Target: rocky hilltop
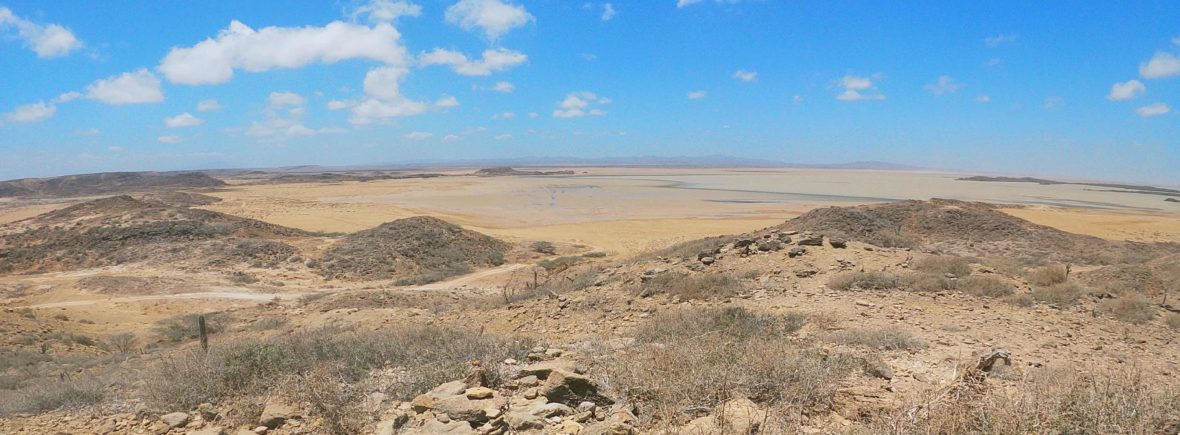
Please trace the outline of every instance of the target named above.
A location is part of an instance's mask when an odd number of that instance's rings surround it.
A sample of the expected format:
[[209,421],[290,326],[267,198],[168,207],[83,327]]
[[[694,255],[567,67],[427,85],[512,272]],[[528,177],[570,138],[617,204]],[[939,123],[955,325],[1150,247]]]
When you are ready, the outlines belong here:
[[225,183],[204,173],[198,172],[113,172],[45,178],[33,178],[13,180],[0,182],[0,197],[67,197],[118,194],[135,192],[224,187]]

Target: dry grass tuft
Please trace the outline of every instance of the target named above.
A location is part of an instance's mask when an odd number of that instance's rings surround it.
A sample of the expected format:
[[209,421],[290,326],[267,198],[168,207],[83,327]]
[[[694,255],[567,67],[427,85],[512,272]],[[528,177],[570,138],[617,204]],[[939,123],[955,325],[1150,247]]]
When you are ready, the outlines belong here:
[[1172,329],[1176,330],[1180,330],[1180,313],[1170,313],[1165,320],[1165,324],[1169,326]]
[[1068,280],[1068,275],[1066,267],[1061,265],[1051,265],[1035,269],[1027,273],[1026,278],[1031,285],[1045,287],[1064,283]]
[[666,272],[656,276],[646,283],[641,284],[640,294],[649,295],[663,293],[686,300],[703,300],[730,297],[741,293],[744,289],[740,281],[732,275],[724,273],[708,273],[692,274],[673,272]]
[[1157,385],[1139,375],[1137,371],[1109,371],[1094,376],[1074,370],[1045,368],[1036,370],[1009,388],[996,388],[979,393],[956,395],[934,403],[926,410],[909,405],[874,422],[871,432],[899,434],[943,434],[956,433],[989,434],[1041,433],[1068,434],[1135,433],[1173,433],[1177,430],[1176,409],[1180,409],[1180,391]]
[[994,276],[970,276],[959,280],[957,287],[959,291],[976,296],[996,298],[1007,296],[1014,293],[1014,287],[1004,280]]
[[1102,301],[1096,309],[1097,313],[1102,315],[1111,317],[1123,321],[1131,323],[1139,324],[1148,322],[1155,318],[1157,309],[1154,302],[1139,294],[1133,293],[1129,293],[1119,297]]
[[1037,287],[1033,289],[1031,295],[1035,301],[1064,306],[1069,306],[1077,303],[1078,299],[1086,290],[1078,284],[1071,282],[1064,282],[1043,287]]
[[945,275],[949,274],[958,277],[964,277],[969,275],[971,271],[968,259],[962,257],[952,256],[928,256],[915,261],[914,268],[919,271],[941,275]]
[[883,272],[847,272],[836,276],[829,280],[828,287],[839,290],[882,290],[899,288],[901,281],[897,276]]
[[855,346],[862,346],[880,350],[915,350],[927,347],[927,343],[906,330],[896,327],[887,327],[883,328],[859,328],[842,331],[831,335],[826,338],[832,342]]
[[797,316],[778,317],[755,314],[740,308],[711,308],[661,316],[649,321],[637,331],[638,347],[609,357],[604,362],[603,372],[607,383],[629,402],[640,406],[640,415],[650,419],[656,426],[683,423],[686,419],[684,409],[709,409],[738,393],[764,405],[788,410],[795,415],[783,415],[782,419],[792,419],[805,410],[830,409],[837,382],[860,366],[858,359],[842,354],[831,354],[797,343],[788,336],[803,321]]
[[405,370],[382,391],[399,400],[406,400],[441,383],[462,377],[472,360],[481,360],[493,373],[497,372],[498,362],[510,357],[521,358],[532,343],[521,341],[508,341],[482,335],[477,332],[437,326],[411,326],[363,333],[324,330],[286,335],[262,340],[245,340],[228,342],[211,347],[208,357],[194,350],[165,359],[148,373],[144,394],[146,403],[161,411],[190,409],[203,402],[215,403],[228,399],[263,395],[272,392],[283,383],[326,370],[332,376],[350,382],[356,382],[378,367],[400,367]]

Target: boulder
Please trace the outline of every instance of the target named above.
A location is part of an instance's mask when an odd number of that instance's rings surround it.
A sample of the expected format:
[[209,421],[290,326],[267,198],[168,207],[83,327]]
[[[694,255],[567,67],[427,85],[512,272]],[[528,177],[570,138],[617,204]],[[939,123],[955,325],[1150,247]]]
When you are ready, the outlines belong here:
[[803,246],[823,246],[823,240],[822,236],[806,235],[798,240],[798,245]]
[[806,248],[799,246],[793,248],[788,251],[788,257],[792,258],[803,255],[807,252]]
[[612,404],[612,400],[598,393],[599,389],[596,383],[587,377],[562,370],[554,370],[549,375],[541,387],[541,392],[549,401],[575,406],[584,401],[588,401],[600,404]]
[[710,265],[714,263],[715,262],[715,258],[711,256],[705,256],[707,257],[702,257],[700,260],[701,263],[705,265]]
[[763,240],[758,243],[757,248],[760,251],[764,252],[777,251],[782,249],[782,243],[776,240]]
[[715,409],[713,414],[695,419],[682,427],[678,433],[689,435],[702,435],[719,433],[732,434],[747,434],[760,433],[760,426],[765,421],[766,415],[756,404],[747,398],[742,397],[729,400]]
[[453,381],[439,386],[434,389],[416,397],[411,402],[411,406],[414,411],[420,413],[432,411],[436,414],[443,414],[451,420],[456,420],[466,422],[482,423],[488,420],[488,410],[500,410],[507,402],[503,397],[495,397],[494,393],[487,398],[478,400],[472,400],[467,396],[468,389],[463,381]]
[[829,238],[829,243],[833,248],[842,249],[847,248],[847,241],[843,239],[837,238]]
[[266,403],[259,419],[259,424],[271,429],[281,426],[287,421],[300,416],[300,411],[295,407],[281,400],[272,399]]
[[186,432],[186,435],[224,435],[225,433],[224,429],[216,426],[212,426],[196,430]]
[[182,412],[175,412],[166,414],[160,417],[160,421],[172,428],[182,427],[190,421],[190,417],[188,413]]
[[460,421],[452,421],[445,423],[435,420],[427,420],[421,426],[405,428],[398,435],[436,435],[440,434],[459,435],[478,435],[478,432],[471,427],[468,423]]
[[617,410],[600,422],[588,426],[578,435],[633,435],[638,433],[635,427],[638,419],[630,412],[625,410]]

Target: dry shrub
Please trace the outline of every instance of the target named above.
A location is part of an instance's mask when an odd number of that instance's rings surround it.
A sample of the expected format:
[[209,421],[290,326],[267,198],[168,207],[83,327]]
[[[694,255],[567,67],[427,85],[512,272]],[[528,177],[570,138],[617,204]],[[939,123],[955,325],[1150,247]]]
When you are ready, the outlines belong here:
[[571,271],[566,275],[551,276],[544,282],[535,287],[527,287],[523,289],[517,289],[507,286],[502,288],[500,296],[495,302],[505,304],[509,304],[549,296],[555,294],[559,295],[567,293],[581,291],[593,286],[601,271],[600,267],[587,270],[583,270],[575,273]]
[[943,274],[923,273],[912,273],[905,276],[902,282],[903,287],[912,291],[923,292],[935,292],[952,290],[956,288],[956,281],[946,278]]
[[[157,322],[154,328],[154,332],[165,341],[174,342],[197,338],[199,334],[198,325],[198,318],[203,315],[194,313],[171,317]],[[225,313],[216,312],[204,314],[208,334],[216,334],[224,331],[233,320],[231,316]]]
[[1136,370],[1109,370],[1096,375],[1089,375],[1073,369],[1045,369],[1036,370],[1008,388],[994,388],[979,394],[952,395],[933,402],[928,409],[907,406],[874,422],[872,432],[902,434],[948,434],[952,433],[993,434],[1039,433],[1068,434],[1142,433],[1174,433],[1179,429],[1176,412],[1180,407],[1180,393],[1174,386],[1162,385],[1141,377]]
[[848,272],[834,276],[828,283],[829,288],[840,290],[881,290],[898,288],[901,284],[901,280],[897,276],[883,272]]
[[1079,297],[1085,292],[1084,288],[1077,284],[1072,282],[1064,282],[1044,287],[1037,287],[1033,289],[1031,295],[1036,301],[1064,306],[1069,306],[1077,303]]
[[1145,323],[1153,319],[1156,314],[1156,310],[1155,303],[1140,294],[1130,293],[1113,299],[1106,299],[1096,308],[1096,312],[1102,315],[1111,317],[1123,321],[1138,324]]
[[715,307],[694,309],[662,314],[655,320],[644,323],[635,330],[636,341],[643,343],[660,343],[694,338],[703,335],[721,334],[742,339],[769,336],[778,337],[785,336],[798,330],[808,321],[807,316],[797,313],[790,313],[783,315],[758,314],[740,307]]
[[440,326],[409,325],[372,332],[344,332],[326,329],[292,334],[260,340],[237,340],[211,347],[207,357],[196,350],[181,353],[163,360],[148,373],[144,396],[149,407],[163,411],[190,409],[201,403],[268,394],[285,382],[330,368],[332,375],[354,383],[376,367],[399,367],[403,372],[384,389],[385,393],[398,400],[407,400],[441,383],[459,378],[468,370],[470,360],[481,360],[492,373],[497,373],[499,361],[509,358],[522,358],[532,343],[518,340],[510,341],[482,335],[477,332]]
[[126,332],[124,333],[120,333],[109,336],[105,341],[108,348],[116,352],[125,354],[133,352],[137,350],[137,339],[134,333]]
[[927,347],[927,343],[906,330],[893,326],[882,328],[859,328],[842,331],[828,336],[828,340],[837,343],[856,346],[862,346],[882,350],[915,350]]
[[914,264],[914,268],[919,271],[941,275],[949,274],[958,277],[965,277],[971,273],[968,259],[962,257],[952,256],[932,256],[919,259]]
[[62,409],[77,408],[101,402],[105,396],[104,385],[96,380],[73,381],[69,379],[63,380],[44,380],[35,382],[13,391],[0,397],[0,415],[9,415],[15,413],[34,413]]
[[1165,324],[1169,326],[1172,329],[1176,330],[1180,330],[1180,313],[1170,313],[1165,320]]
[[1014,290],[1013,286],[999,277],[991,276],[980,276],[970,276],[959,280],[957,287],[959,291],[976,296],[997,298],[1007,296],[1013,294]]
[[698,255],[704,253],[711,253],[728,244],[737,240],[737,236],[719,236],[687,241],[675,244],[666,248],[642,256],[639,258],[649,258],[664,257],[696,260]]
[[1010,295],[1002,300],[1006,302],[1013,305],[1026,308],[1034,305],[1036,301],[1031,294],[1024,293]]
[[701,300],[730,297],[741,293],[744,289],[739,280],[730,274],[722,273],[711,273],[691,274],[675,272],[668,272],[657,275],[646,283],[641,284],[640,294],[645,295],[664,293],[687,300]]
[[1026,277],[1029,283],[1035,286],[1047,287],[1053,285],[1065,283],[1068,279],[1068,275],[1066,267],[1061,265],[1051,265],[1035,269],[1028,273]]
[[799,413],[820,409],[829,409],[838,381],[859,366],[856,358],[837,353],[833,354],[797,343],[788,334],[800,320],[796,318],[758,315],[739,308],[711,308],[660,316],[650,320],[637,331],[638,347],[605,358],[602,372],[607,383],[629,403],[640,406],[640,415],[651,419],[655,426],[677,424],[687,419],[685,409],[710,409],[738,393],[768,407],[780,407],[796,415],[783,415],[784,419],[796,418]]

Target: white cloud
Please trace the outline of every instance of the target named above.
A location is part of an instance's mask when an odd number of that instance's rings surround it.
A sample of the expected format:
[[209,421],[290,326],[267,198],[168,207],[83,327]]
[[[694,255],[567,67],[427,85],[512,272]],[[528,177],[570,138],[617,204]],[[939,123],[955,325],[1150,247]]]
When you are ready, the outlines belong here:
[[990,47],[994,47],[1005,44],[1017,42],[1018,35],[1012,34],[998,34],[998,35],[986,37],[984,40],[985,45]]
[[460,103],[455,97],[451,96],[444,96],[434,102],[434,106],[440,108],[445,108],[456,107],[460,105]]
[[1180,75],[1180,57],[1164,52],[1158,52],[1147,62],[1140,64],[1139,71],[1142,77],[1149,79],[1167,78],[1171,76]]
[[538,113],[534,112],[529,112],[528,115],[531,118],[536,118],[539,116]]
[[601,17],[601,21],[608,21],[612,19],[617,13],[612,4],[610,3],[605,3],[603,6],[603,11]]
[[231,79],[236,68],[251,72],[261,72],[279,68],[298,68],[315,62],[330,63],[350,59],[369,59],[392,65],[406,65],[406,50],[399,44],[400,33],[388,23],[380,23],[373,27],[336,21],[321,27],[267,27],[256,30],[236,20],[214,38],[209,38],[190,47],[173,47],[157,67],[170,82],[190,85],[226,83]]
[[513,112],[503,112],[505,113],[500,113],[493,115],[493,119],[512,119],[516,117],[516,114]]
[[1180,37],[1177,37],[1172,39],[1172,43],[1175,45],[1180,45]]
[[991,102],[991,97],[988,95],[978,95],[975,100],[977,103],[986,104]]
[[805,99],[800,95],[797,94],[792,97],[792,102],[796,104],[802,103]]
[[757,72],[752,71],[738,70],[731,76],[735,79],[746,82],[754,82],[757,78]]
[[16,107],[13,111],[3,115],[3,117],[6,121],[20,123],[26,123],[39,122],[48,119],[54,115],[56,111],[56,105],[39,101],[39,102]]
[[705,98],[707,96],[707,92],[703,90],[696,91],[692,91],[688,92],[687,97],[688,99],[697,100]]
[[188,127],[197,126],[203,124],[205,121],[186,112],[172,117],[165,118],[164,123],[166,127],[171,128]]
[[427,139],[434,136],[432,133],[426,132],[415,131],[404,135],[404,138],[410,140],[422,140]]
[[179,136],[171,135],[165,135],[157,137],[158,143],[169,144],[174,144],[178,143],[182,140]]
[[115,153],[121,153],[125,151],[126,151],[124,147],[115,145],[112,145],[107,147],[108,150]]
[[[705,0],[677,0],[677,8],[682,8],[691,5],[703,2]],[[714,0],[715,3],[720,4],[736,4],[741,0]]]
[[332,100],[327,103],[328,110],[338,110],[352,107],[356,105],[355,101]]
[[606,97],[601,97],[591,92],[583,91],[568,94],[562,101],[558,102],[558,108],[554,110],[553,116],[557,118],[572,118],[586,116],[599,116],[607,114],[604,110],[591,106],[608,104],[612,101]]
[[90,128],[88,129],[78,130],[74,133],[80,136],[97,136],[102,132],[96,128]]
[[924,88],[935,95],[941,95],[955,92],[960,89],[966,86],[965,84],[955,82],[953,78],[947,75],[943,75],[938,77],[937,81],[935,83],[927,84]]
[[442,138],[442,141],[447,142],[451,142],[460,140],[461,138],[460,136],[453,134],[448,134]]
[[468,31],[472,31],[479,27],[489,39],[495,41],[512,29],[523,26],[535,18],[526,11],[524,7],[498,0],[460,0],[445,11],[445,21]]
[[64,56],[75,50],[80,49],[83,45],[69,29],[57,24],[49,24],[43,25],[18,17],[9,9],[5,7],[0,7],[0,30],[6,30],[13,27],[17,32],[17,37],[40,58],[51,58]]
[[403,16],[410,17],[417,17],[421,15],[422,9],[420,5],[404,1],[378,0],[370,0],[369,2],[352,10],[349,14],[352,20],[356,21],[362,16],[366,16],[370,22],[379,23],[386,23],[394,21]]
[[1163,115],[1169,113],[1171,110],[1167,104],[1161,103],[1155,103],[1150,105],[1144,106],[1136,109],[1136,113],[1143,117],[1147,117]]
[[310,136],[320,134],[341,132],[342,130],[329,128],[313,129],[302,124],[302,118],[306,111],[306,99],[301,95],[291,92],[272,92],[267,99],[268,106],[264,112],[266,116],[266,120],[253,122],[245,131],[246,136],[258,138],[259,141],[281,141],[292,138]]
[[1044,109],[1055,109],[1060,107],[1065,104],[1064,98],[1057,96],[1050,96],[1045,99],[1043,105]]
[[385,121],[391,118],[417,115],[426,111],[428,107],[426,104],[408,99],[400,94],[400,82],[408,72],[407,68],[395,66],[389,66],[372,69],[367,73],[364,82],[364,91],[369,97],[352,107],[352,114],[348,122],[358,125],[362,125]]
[[86,97],[111,105],[157,103],[164,100],[164,95],[161,88],[161,83],[159,79],[145,69],[141,68],[135,71],[121,74],[96,81],[87,87]]
[[494,139],[497,140],[502,141],[511,139],[513,136],[510,134],[505,134],[502,134],[494,136]]
[[1141,82],[1137,80],[1132,80],[1125,82],[1113,84],[1109,93],[1106,98],[1113,101],[1127,100],[1132,99],[1146,91],[1145,85]]
[[197,105],[196,109],[201,112],[209,112],[220,111],[222,107],[217,99],[207,99],[199,102]]
[[514,92],[515,87],[512,83],[501,81],[495,84],[491,89],[498,92],[509,93]]
[[845,89],[843,92],[837,95],[837,99],[843,101],[878,100],[884,100],[885,96],[878,92],[875,87],[870,78],[851,75],[846,75],[840,81],[839,86]]
[[501,48],[484,50],[481,60],[469,60],[464,54],[446,49],[437,48],[430,52],[424,53],[419,56],[419,61],[423,66],[438,65],[448,65],[458,74],[469,76],[486,76],[495,71],[503,71],[521,64],[527,61],[527,56],[519,52]]
[[83,94],[75,91],[71,91],[61,94],[52,100],[52,103],[57,104],[68,102],[78,99],[83,97]]

